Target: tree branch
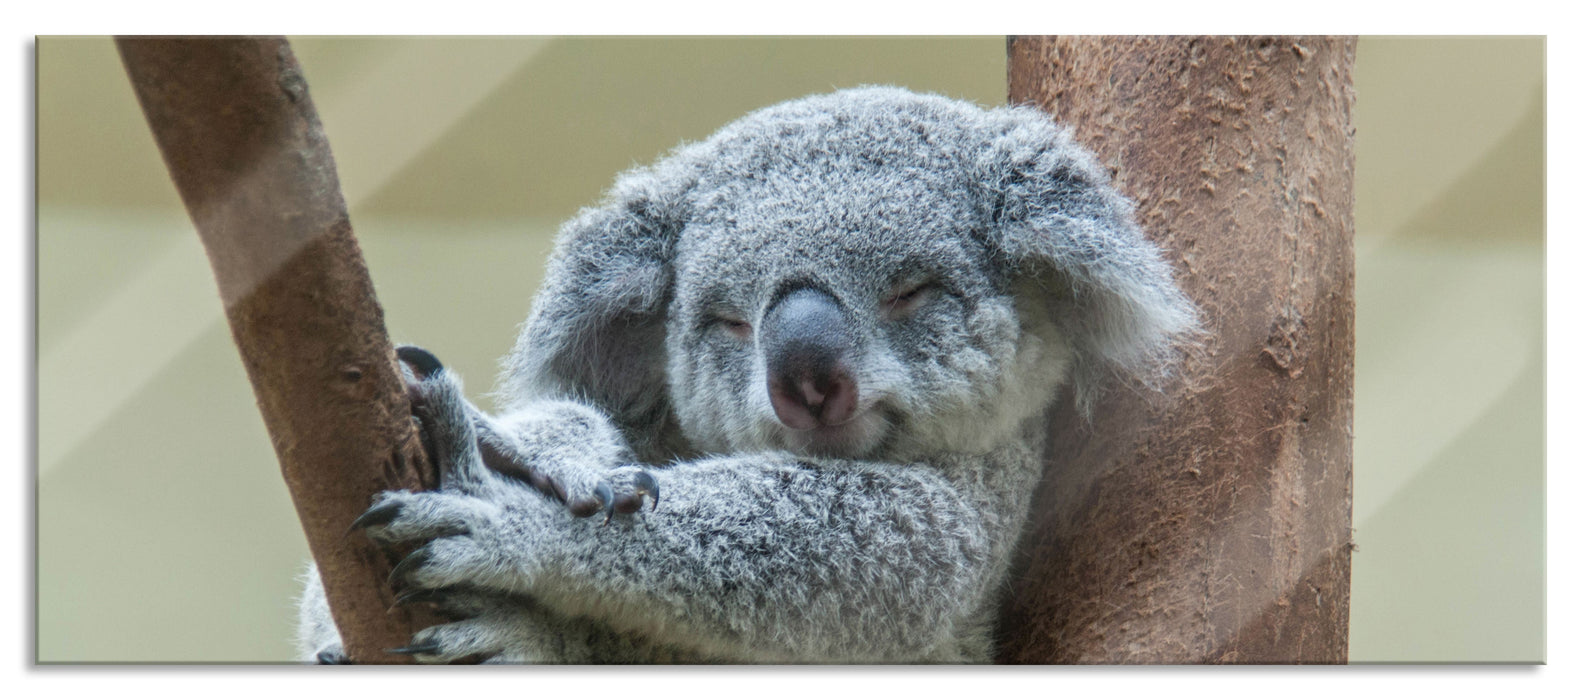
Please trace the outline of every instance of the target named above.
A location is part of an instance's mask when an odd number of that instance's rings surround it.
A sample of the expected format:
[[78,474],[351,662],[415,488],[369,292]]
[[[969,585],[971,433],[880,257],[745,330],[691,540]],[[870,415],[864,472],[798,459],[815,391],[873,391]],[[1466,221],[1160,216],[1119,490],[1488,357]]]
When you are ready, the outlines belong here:
[[1204,313],[1209,333],[1165,398],[1114,386],[1089,425],[1068,410],[1052,421],[1049,466],[1022,549],[1026,555],[1005,610],[1001,661],[1030,663],[1340,663],[1346,660],[1349,605],[1353,367],[1352,70],[1355,41],[1343,38],[1016,38],[1008,43],[1010,102],[1036,104],[1056,116],[1115,173],[1118,186],[1138,201],[1138,222],[1172,257],[1182,285]]
[[403,609],[391,611],[393,599],[384,581],[392,562],[363,537],[347,536],[348,526],[378,492],[392,488],[420,489],[436,483],[419,439],[373,287],[349,222],[328,143],[290,46],[283,38],[166,39],[117,38],[123,63],[175,184],[208,253],[231,329],[319,570],[350,660],[378,663],[407,661],[382,650],[406,644],[412,632],[436,621]]

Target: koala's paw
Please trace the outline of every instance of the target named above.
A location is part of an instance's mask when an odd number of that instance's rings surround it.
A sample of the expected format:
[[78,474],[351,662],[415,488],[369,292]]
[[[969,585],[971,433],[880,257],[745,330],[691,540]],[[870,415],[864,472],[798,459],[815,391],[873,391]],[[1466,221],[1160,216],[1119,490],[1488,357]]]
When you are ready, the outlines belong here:
[[361,530],[386,549],[423,542],[395,566],[390,575],[390,584],[398,593],[418,589],[430,590],[459,585],[490,584],[507,589],[516,588],[523,569],[517,559],[523,548],[508,546],[499,540],[515,535],[515,530],[504,525],[501,510],[497,505],[473,496],[451,492],[413,492],[397,491],[382,494],[376,504],[353,522],[352,530]]
[[626,514],[635,513],[642,509],[644,496],[648,498],[655,508],[659,508],[659,482],[654,475],[636,467],[620,467],[609,472],[593,486],[593,497],[574,501],[568,504],[572,514],[580,518],[585,518],[596,513],[604,513],[604,522],[607,526],[616,513]]
[[[642,509],[645,498],[657,508],[660,492],[657,479],[647,471],[634,467],[571,467],[578,462],[563,453],[574,450],[597,451],[601,445],[608,449],[613,440],[595,435],[585,436],[581,434],[595,432],[596,427],[575,415],[566,428],[573,436],[573,442],[566,445],[545,445],[542,438],[529,441],[537,450],[525,449],[485,419],[475,424],[482,461],[493,472],[528,486],[566,506],[575,517],[589,517],[603,512],[606,524],[615,513],[630,514]],[[609,454],[589,461],[598,464],[619,458],[619,454]]]
[[480,660],[484,663],[519,663],[576,661],[580,656],[577,639],[558,633],[545,622],[544,614],[524,599],[455,588],[407,593],[396,601],[401,605],[429,604],[445,615],[458,620],[425,629],[415,634],[407,645],[388,651],[399,654],[408,654],[421,663],[448,663],[460,660]]
[[486,418],[475,423],[480,455],[485,466],[495,473],[531,487],[540,493],[554,499],[563,505],[571,499],[565,479],[556,477],[532,461],[505,433]]
[[432,353],[416,346],[404,345],[396,347],[396,354],[402,365],[406,393],[411,405],[413,418],[417,421],[424,449],[438,469],[441,484],[470,490],[484,480],[474,424],[482,414],[465,399],[459,377],[446,369]]

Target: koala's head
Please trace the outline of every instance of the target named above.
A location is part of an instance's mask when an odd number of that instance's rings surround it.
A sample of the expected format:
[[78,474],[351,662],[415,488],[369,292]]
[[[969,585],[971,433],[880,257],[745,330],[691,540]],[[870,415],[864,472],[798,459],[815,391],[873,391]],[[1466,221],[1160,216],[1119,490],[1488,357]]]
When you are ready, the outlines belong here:
[[565,227],[551,270],[507,372],[506,392],[519,396],[574,395],[596,402],[630,430],[679,427],[693,450],[715,452],[767,449],[851,457],[988,449],[1046,406],[1069,378],[1084,409],[1101,374],[1115,369],[1146,379],[1160,372],[1172,337],[1193,327],[1194,314],[1156,251],[1130,222],[1131,205],[1109,186],[1107,175],[1046,116],[1029,108],[984,110],[970,104],[888,88],[865,88],[784,103],[749,115],[703,142],[681,148],[656,165],[621,176],[605,205],[585,211]]

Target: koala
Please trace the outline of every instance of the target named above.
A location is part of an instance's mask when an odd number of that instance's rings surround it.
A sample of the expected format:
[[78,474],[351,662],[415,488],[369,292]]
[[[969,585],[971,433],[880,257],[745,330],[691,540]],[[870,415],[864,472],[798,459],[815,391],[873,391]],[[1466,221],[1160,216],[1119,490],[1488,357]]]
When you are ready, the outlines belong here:
[[[985,108],[896,88],[868,86],[764,108],[617,180],[602,202],[563,226],[545,278],[499,382],[500,413],[488,416],[465,400],[460,380],[423,349],[401,349],[415,411],[443,478],[436,492],[384,492],[354,526],[382,545],[417,547],[391,574],[400,604],[431,604],[453,621],[423,630],[399,651],[425,663],[479,658],[490,662],[919,663],[990,662],[997,605],[1042,465],[1048,411],[1088,411],[1110,378],[1156,388],[1198,320],[1166,262],[1133,222],[1133,205],[1111,186],[1107,172],[1046,115],[1030,107]],[[339,641],[311,571],[300,614],[303,658],[336,661]]]

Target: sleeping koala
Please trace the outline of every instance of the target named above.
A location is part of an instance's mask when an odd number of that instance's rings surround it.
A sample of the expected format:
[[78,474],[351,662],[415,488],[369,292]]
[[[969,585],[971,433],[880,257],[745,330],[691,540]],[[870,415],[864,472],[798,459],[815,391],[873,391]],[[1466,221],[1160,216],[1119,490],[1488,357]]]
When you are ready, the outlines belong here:
[[[400,602],[433,604],[456,621],[420,631],[402,652],[428,663],[475,656],[496,662],[728,662],[813,663],[982,662],[990,660],[997,599],[1039,475],[1046,410],[1065,386],[1085,412],[1107,373],[1149,385],[1165,374],[1177,340],[1196,328],[1195,311],[1100,166],[1043,113],[1031,108],[993,109],[892,88],[863,88],[763,108],[649,167],[622,174],[605,200],[564,225],[545,281],[502,376],[503,413],[487,416],[464,400],[459,380],[425,351],[402,348],[416,411],[444,477],[438,492],[385,492],[356,525],[381,544],[423,544],[392,573]],[[338,639],[314,574],[301,610],[303,655],[334,661]]]

